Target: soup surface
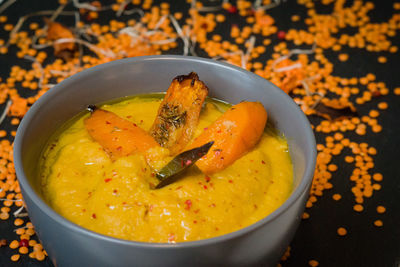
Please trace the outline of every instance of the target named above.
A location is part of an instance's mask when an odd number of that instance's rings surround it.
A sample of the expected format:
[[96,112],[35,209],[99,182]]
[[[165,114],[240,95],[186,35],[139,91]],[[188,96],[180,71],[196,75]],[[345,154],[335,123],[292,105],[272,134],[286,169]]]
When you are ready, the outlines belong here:
[[[140,154],[136,154],[112,160],[99,144],[93,140],[84,127],[84,119],[90,115],[86,114],[74,119],[53,136],[44,152],[40,170],[43,194],[49,205],[60,214],[69,220],[83,227],[99,233],[119,238],[138,241],[170,243],[203,239],[226,234],[252,224],[265,217],[279,207],[291,194],[293,179],[292,166],[286,141],[267,127],[260,141],[255,148],[222,171],[208,176],[202,173],[195,167],[190,168],[181,179],[160,189],[151,189],[158,181],[154,174],[153,168],[159,169],[171,160],[164,149],[155,149],[150,161]],[[106,110],[112,111],[121,117],[133,122],[145,130],[149,130],[155,118],[162,96],[139,96],[102,106]],[[202,111],[194,137],[198,136],[202,130],[213,122],[229,107],[225,104],[208,98]]]

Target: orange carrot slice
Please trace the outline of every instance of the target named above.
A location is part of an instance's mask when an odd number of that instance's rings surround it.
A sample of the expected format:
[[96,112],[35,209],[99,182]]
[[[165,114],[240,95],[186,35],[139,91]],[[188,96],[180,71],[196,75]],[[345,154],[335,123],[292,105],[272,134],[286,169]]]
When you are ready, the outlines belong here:
[[133,153],[138,152],[144,153],[149,149],[160,145],[145,131],[135,124],[120,117],[112,112],[96,108],[92,113],[90,117],[86,118],[84,122],[86,128],[91,137],[103,147],[103,148],[110,156],[114,160],[120,157],[127,156]]
[[151,128],[150,133],[161,146],[170,150],[171,155],[174,155],[182,151],[189,142],[196,127],[198,122],[200,112],[204,101],[208,93],[208,89],[205,84],[201,81],[196,73],[192,72],[190,74],[178,76],[174,78],[159,108],[157,116]]
[[205,156],[198,160],[196,164],[203,173],[210,174],[222,170],[230,165],[250,150],[257,144],[261,137],[267,121],[267,113],[262,104],[258,102],[241,102],[228,110],[223,114],[199,136],[193,142],[188,148],[189,149],[203,145],[211,141],[215,141],[213,145]]

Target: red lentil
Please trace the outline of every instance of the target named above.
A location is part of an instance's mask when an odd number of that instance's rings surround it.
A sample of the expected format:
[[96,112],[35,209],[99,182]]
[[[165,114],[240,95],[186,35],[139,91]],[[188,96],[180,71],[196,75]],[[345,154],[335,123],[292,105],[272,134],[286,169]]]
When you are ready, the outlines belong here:
[[347,230],[345,228],[341,227],[337,229],[337,232],[339,236],[343,236],[347,235]]

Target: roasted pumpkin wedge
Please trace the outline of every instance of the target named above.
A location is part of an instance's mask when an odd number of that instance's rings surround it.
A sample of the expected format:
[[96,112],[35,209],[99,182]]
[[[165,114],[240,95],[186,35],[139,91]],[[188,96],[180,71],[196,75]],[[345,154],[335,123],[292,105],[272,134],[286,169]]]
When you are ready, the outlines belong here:
[[233,106],[220,116],[217,120],[204,130],[187,148],[190,149],[198,147],[211,141],[215,141],[207,154],[196,162],[196,166],[204,173],[209,174],[223,170],[252,149],[258,142],[262,136],[267,120],[267,113],[263,105],[259,102],[242,102]]
[[208,87],[201,81],[196,73],[192,72],[187,75],[181,75],[174,78],[163,100],[160,105],[156,118],[150,130],[150,134],[157,142],[161,146],[170,150],[171,155],[175,155],[183,150],[190,140],[198,122],[200,112],[205,99],[208,94]]
[[151,148],[155,147],[159,147],[158,143],[154,140],[152,136],[135,124],[118,116],[115,113],[98,108],[94,106],[89,106],[88,109],[91,113],[90,117],[86,118],[84,122],[86,128],[90,136],[103,147],[104,150],[108,153],[112,160],[137,152],[144,153]]

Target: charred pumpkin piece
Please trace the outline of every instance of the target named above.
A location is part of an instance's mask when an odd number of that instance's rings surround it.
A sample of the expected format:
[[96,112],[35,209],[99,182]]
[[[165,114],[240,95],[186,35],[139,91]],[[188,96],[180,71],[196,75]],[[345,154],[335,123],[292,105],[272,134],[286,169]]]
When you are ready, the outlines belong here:
[[192,72],[187,75],[182,75],[174,78],[163,100],[160,105],[156,118],[150,130],[150,134],[161,146],[170,150],[171,156],[181,152],[190,140],[198,122],[200,112],[204,101],[208,93],[208,89],[205,84],[201,81],[196,73]]
[[262,136],[267,120],[267,113],[263,105],[259,102],[241,102],[228,110],[223,114],[201,134],[188,147],[189,150],[214,140],[214,142],[208,153],[196,162],[196,166],[205,174],[211,174],[223,170],[252,149],[258,142]]
[[97,108],[94,106],[89,106],[88,109],[92,112],[91,116],[85,119],[84,124],[90,136],[103,147],[103,148],[110,156],[112,160],[114,160],[120,157],[127,156],[136,152],[144,153],[151,148],[155,147],[159,147],[158,143],[145,131],[133,123],[120,117],[112,112]]

